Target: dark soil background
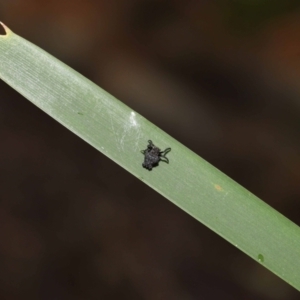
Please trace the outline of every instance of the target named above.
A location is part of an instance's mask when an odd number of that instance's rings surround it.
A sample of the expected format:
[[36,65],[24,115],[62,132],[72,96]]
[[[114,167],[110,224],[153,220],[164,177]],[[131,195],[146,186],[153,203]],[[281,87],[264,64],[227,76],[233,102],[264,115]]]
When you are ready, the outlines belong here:
[[[12,30],[68,64],[140,113],[299,225],[300,221],[300,122],[300,1],[262,0],[258,1],[214,0],[64,0],[0,0],[0,19]],[[171,300],[218,299],[295,300],[300,298],[297,291],[145,185],[45,114],[4,83],[0,81],[0,168],[0,299],[8,300],[31,299],[55,300],[66,299],[120,299]]]

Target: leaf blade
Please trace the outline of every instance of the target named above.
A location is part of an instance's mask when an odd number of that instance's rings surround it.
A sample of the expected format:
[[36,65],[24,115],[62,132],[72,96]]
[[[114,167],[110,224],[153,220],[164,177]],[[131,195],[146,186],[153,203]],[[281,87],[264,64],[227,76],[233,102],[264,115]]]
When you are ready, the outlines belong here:
[[[203,223],[254,259],[259,262],[300,291],[300,231],[299,227],[242,187],[150,122],[96,85],[49,54],[5,28],[8,35],[0,37],[0,77],[29,100],[59,122],[114,161],[157,191],[192,216]],[[150,173],[141,167],[143,157],[139,150],[145,149],[149,138],[162,150],[171,146],[172,150],[168,155],[171,164],[162,163]]]

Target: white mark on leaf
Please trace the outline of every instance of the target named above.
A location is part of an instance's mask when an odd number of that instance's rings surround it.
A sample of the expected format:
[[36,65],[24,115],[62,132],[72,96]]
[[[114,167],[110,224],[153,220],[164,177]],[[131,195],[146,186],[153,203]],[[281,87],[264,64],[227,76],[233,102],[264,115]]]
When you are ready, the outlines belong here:
[[129,118],[129,122],[127,122],[123,128],[122,137],[121,135],[120,144],[120,145],[123,151],[124,149],[124,144],[127,138],[128,139],[133,140],[134,138],[134,150],[137,150],[138,148],[139,141],[142,135],[141,132],[139,123],[136,116],[136,113],[132,111],[130,114]]
[[137,126],[136,116],[135,112],[131,112],[130,119],[130,123],[132,127]]
[[221,199],[222,201],[226,199],[229,193],[227,190],[226,194],[225,192]]

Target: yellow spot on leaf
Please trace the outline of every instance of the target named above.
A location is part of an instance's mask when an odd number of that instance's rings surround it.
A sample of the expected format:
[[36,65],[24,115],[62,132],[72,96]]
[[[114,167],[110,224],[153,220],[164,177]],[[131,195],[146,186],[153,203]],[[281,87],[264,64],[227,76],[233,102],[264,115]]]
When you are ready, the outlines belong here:
[[216,190],[221,191],[223,190],[221,186],[216,184],[214,186]]

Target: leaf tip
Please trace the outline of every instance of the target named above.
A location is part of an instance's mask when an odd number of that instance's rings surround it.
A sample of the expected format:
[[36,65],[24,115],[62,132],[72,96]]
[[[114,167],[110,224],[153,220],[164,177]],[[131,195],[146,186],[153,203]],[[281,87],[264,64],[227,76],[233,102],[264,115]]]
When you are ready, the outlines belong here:
[[[5,35],[7,35],[11,33],[11,30],[2,22],[0,22],[0,23],[3,28],[5,32]],[[2,33],[0,36],[3,36]]]

